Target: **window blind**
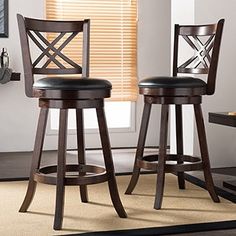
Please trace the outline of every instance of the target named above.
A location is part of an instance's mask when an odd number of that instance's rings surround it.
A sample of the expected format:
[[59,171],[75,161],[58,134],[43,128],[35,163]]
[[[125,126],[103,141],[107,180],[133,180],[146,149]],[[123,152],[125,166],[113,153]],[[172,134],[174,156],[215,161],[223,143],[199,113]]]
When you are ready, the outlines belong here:
[[[47,19],[56,20],[76,20],[91,19],[90,50],[90,77],[101,78],[108,79],[113,85],[111,101],[136,101],[137,96],[136,53],[136,32],[137,0],[46,0],[46,15]],[[71,47],[67,48],[66,54],[71,57],[76,61],[80,61],[81,53],[75,51],[80,48],[75,42]],[[75,60],[77,56],[79,60]]]

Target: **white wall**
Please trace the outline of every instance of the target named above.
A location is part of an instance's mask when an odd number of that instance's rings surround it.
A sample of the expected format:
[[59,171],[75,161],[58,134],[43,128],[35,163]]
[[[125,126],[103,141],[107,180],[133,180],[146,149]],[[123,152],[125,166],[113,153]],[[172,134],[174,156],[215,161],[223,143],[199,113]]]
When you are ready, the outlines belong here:
[[[222,45],[220,55],[215,95],[203,98],[203,106],[209,149],[211,162],[213,167],[219,167],[236,166],[236,128],[213,124],[208,122],[208,112],[236,111],[236,95],[235,91],[236,85],[235,72],[236,62],[235,58],[236,52],[236,13],[235,15],[236,4],[235,0],[220,1],[212,0],[195,0],[195,15],[196,23],[210,23],[218,21],[221,18],[225,18],[225,25],[223,33]],[[197,147],[197,142],[195,141],[195,147]]]
[[[7,47],[10,57],[10,66],[16,71],[22,73],[21,82],[10,82],[4,85],[0,85],[0,152],[13,151],[23,151],[32,150],[36,129],[38,114],[37,100],[27,98],[24,94],[23,72],[17,23],[15,14],[20,13],[26,16],[37,18],[44,18],[44,0],[11,0],[9,3],[9,38],[4,39],[0,38],[0,47]],[[150,76],[170,73],[170,18],[170,0],[138,0],[138,16],[139,20],[138,25],[138,79]],[[130,144],[136,146],[142,109],[142,101],[141,97],[137,105],[137,114],[136,118],[137,122],[136,132],[132,134],[124,134],[122,139],[117,133],[111,134],[111,142],[118,140],[121,146],[126,144],[128,139]],[[158,109],[152,113],[151,121],[152,123],[148,138],[148,145],[158,145],[158,132],[159,122]],[[45,142],[45,149],[54,149],[57,145],[57,136],[47,136]],[[71,135],[68,141],[70,148],[75,142],[75,137]],[[87,139],[96,141],[98,138],[94,135],[87,135]]]
[[[165,75],[170,75],[170,60],[171,52],[170,54],[171,31],[170,27],[171,23],[171,0],[139,0],[138,11],[138,19],[139,17],[138,26],[138,78],[141,79],[152,76]],[[159,145],[159,138],[160,116],[160,105],[153,105],[152,108],[146,144],[155,146]],[[137,129],[138,131],[141,119],[141,115],[143,107],[143,97],[139,97],[139,100],[137,104]]]
[[[21,82],[10,82],[4,85],[0,84],[0,151],[30,150],[32,147],[36,124],[36,120],[38,115],[37,102],[32,99],[28,99],[24,94],[24,88],[23,77],[21,77]],[[31,1],[33,0],[11,0],[9,3],[9,38],[0,38],[0,47],[7,47],[10,57],[10,66],[16,71],[22,73],[23,69],[22,68],[20,48],[16,15],[18,13],[29,16],[38,17],[43,17],[44,13],[44,5],[43,0]]]

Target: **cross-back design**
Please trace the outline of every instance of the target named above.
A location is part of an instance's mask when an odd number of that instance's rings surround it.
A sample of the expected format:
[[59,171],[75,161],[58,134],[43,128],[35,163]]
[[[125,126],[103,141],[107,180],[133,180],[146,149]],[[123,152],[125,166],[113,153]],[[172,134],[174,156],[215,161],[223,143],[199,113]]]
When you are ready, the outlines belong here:
[[[34,74],[82,74],[83,77],[89,77],[89,38],[90,22],[89,20],[79,21],[57,21],[41,20],[29,18],[25,18],[21,15],[18,14],[17,17],[19,28],[23,62],[25,78],[26,95],[33,98],[33,92]],[[80,36],[83,37],[82,67],[75,62],[63,53],[63,49],[65,49],[68,44],[72,42],[79,33],[84,33]],[[36,59],[32,62],[31,54],[29,44],[30,39],[38,47],[40,52]],[[56,35],[50,42],[46,37],[47,33],[52,33]],[[56,66],[51,67],[52,63]]]
[[204,74],[208,73],[209,66],[211,62],[211,57],[210,52],[212,51],[214,43],[214,39],[215,35],[212,35],[208,37],[208,39],[205,43],[201,41],[201,40],[198,36],[194,35],[195,36],[190,36],[184,35],[183,37],[184,39],[190,46],[194,51],[194,55],[178,67],[178,72],[181,73],[189,73],[189,69],[188,66],[191,66],[191,69],[190,73],[197,73]]
[[[178,73],[201,74],[207,74],[207,94],[213,94],[215,90],[215,82],[218,62],[219,52],[224,22],[224,19],[220,19],[217,24],[201,25],[195,25],[191,26],[187,25],[175,25],[175,33],[173,65],[173,74],[175,77]],[[178,55],[179,39],[180,35],[184,40],[193,50],[193,55],[183,63],[180,65],[178,65]]]
[[[42,52],[38,57],[33,63],[33,69],[34,73],[39,73],[37,74],[44,73],[42,74],[49,73],[53,73],[57,72],[57,71],[61,73],[61,69],[67,69],[68,73],[82,73],[82,69],[81,66],[80,66],[65,55],[64,55],[62,51],[78,33],[79,32],[75,32],[69,33],[69,35],[65,40],[60,46],[56,48],[55,45],[68,33],[62,32],[64,33],[59,33],[54,40],[50,43],[40,32],[36,31],[28,31],[27,33],[32,40],[38,47]],[[59,56],[63,61],[67,63],[73,67],[73,70],[69,69],[64,65],[55,57]],[[48,58],[46,62],[39,68],[37,68],[37,66],[42,60],[45,56]],[[52,62],[60,69],[50,68],[49,70],[48,65]],[[54,54],[50,54],[50,49],[53,53]],[[38,38],[37,38],[33,35],[35,34]],[[46,45],[46,48],[42,45]],[[41,42],[38,40],[40,38]]]

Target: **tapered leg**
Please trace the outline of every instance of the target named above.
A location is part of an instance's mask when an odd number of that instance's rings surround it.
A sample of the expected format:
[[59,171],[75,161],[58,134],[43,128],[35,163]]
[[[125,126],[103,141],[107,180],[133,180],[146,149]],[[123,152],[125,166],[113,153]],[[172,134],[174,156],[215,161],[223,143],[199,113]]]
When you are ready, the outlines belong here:
[[201,106],[200,104],[195,104],[194,107],[195,114],[199,140],[201,156],[202,158],[203,168],[206,185],[206,187],[211,197],[214,202],[220,202],[219,198],[216,193],[215,191],[214,184],[211,172],[209,157],[205,129],[204,123]]
[[[78,161],[79,165],[85,165],[85,156],[84,137],[84,127],[83,110],[81,109],[76,109],[76,114],[77,132],[77,138],[78,156]],[[81,201],[84,202],[88,202],[87,186],[85,185],[81,185],[80,187],[80,191]],[[83,172],[80,172],[79,175],[81,176],[83,176],[87,173]]]
[[38,123],[36,136],[35,141],[33,154],[31,168],[28,186],[27,192],[19,211],[22,212],[26,212],[31,203],[35,193],[37,182],[34,181],[34,176],[35,172],[39,169],[42,151],[46,127],[48,114],[48,109],[44,108],[41,108]]
[[[183,128],[182,111],[182,106],[180,105],[175,105],[176,109],[176,133],[177,151],[177,155],[178,157],[177,162],[178,164],[182,164],[183,162],[181,155],[183,155]],[[185,183],[184,176],[184,172],[179,172],[177,173],[178,177],[178,184],[180,189],[185,189]]]
[[139,136],[138,142],[135,159],[132,176],[129,184],[125,193],[126,194],[131,194],[137,184],[140,173],[140,169],[137,164],[137,160],[143,157],[144,148],[146,137],[148,126],[150,116],[151,108],[151,104],[147,103],[145,103],[143,112],[142,119]]
[[60,109],[59,133],[58,146],[58,155],[57,172],[57,176],[56,197],[56,205],[54,223],[54,229],[56,230],[60,230],[62,226],[63,217],[64,205],[65,182],[66,163],[65,158],[66,154],[67,126],[68,110],[66,109]]
[[120,218],[126,218],[127,216],[120,199],[116,181],[115,176],[111,150],[107,127],[104,110],[103,108],[97,108],[96,110],[101,140],[103,152],[105,165],[108,176],[108,182],[110,194],[114,207]]
[[156,194],[154,206],[155,209],[160,209],[162,204],[163,194],[164,190],[165,172],[166,153],[167,143],[168,125],[168,121],[169,105],[162,105],[161,114],[160,136],[159,147],[158,167],[157,168],[157,179]]

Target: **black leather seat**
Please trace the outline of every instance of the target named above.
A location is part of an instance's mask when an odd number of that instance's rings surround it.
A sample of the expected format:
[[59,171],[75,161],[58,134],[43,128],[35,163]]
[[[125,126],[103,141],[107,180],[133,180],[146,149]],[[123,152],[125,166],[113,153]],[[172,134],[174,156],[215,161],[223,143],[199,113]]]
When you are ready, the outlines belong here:
[[33,85],[33,88],[36,89],[47,90],[45,89],[60,90],[90,90],[105,89],[109,89],[109,91],[112,87],[112,84],[108,81],[107,80],[91,78],[69,77],[63,77],[57,76],[59,77],[48,77],[37,80]]
[[142,88],[194,88],[201,87],[199,88],[206,87],[206,83],[202,80],[197,78],[191,77],[173,77],[163,76],[159,76],[157,77],[151,77],[140,81],[139,83],[139,87]]

